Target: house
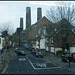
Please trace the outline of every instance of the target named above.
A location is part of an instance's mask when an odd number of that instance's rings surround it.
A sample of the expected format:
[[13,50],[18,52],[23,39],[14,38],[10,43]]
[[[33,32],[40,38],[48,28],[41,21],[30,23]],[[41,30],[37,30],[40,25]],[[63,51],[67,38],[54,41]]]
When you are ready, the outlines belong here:
[[[52,24],[54,23],[50,22],[45,16],[43,17],[34,24],[29,27],[25,30],[24,29],[21,33],[21,36],[23,36],[21,39],[22,42],[26,42],[24,43],[27,44],[28,48],[32,47],[30,48],[34,47],[35,48],[46,49],[47,50],[48,49],[47,45],[48,47],[47,42],[48,41],[45,35],[48,33],[46,33],[47,29],[51,28],[52,29],[54,25]],[[23,37],[27,37],[26,38],[24,41]]]
[[74,40],[75,36],[75,26],[73,26],[65,19],[63,19],[57,23],[55,23],[55,24],[51,22],[44,16],[45,17],[43,17],[34,24],[30,26],[25,30],[21,31],[21,36],[20,34],[21,38],[21,41],[25,47],[30,48],[30,49],[33,48],[41,48],[39,49],[46,50],[48,52],[50,52],[56,54],[57,51],[61,50],[65,50],[66,46],[66,43],[69,43],[70,47],[71,54],[73,51],[74,53],[75,47],[75,38]]
[[57,23],[56,24],[56,25],[53,31],[51,31],[50,36],[52,35],[51,39],[52,37],[54,44],[53,42],[54,47],[54,51],[50,51],[53,52],[56,54],[57,51],[62,50],[66,50],[66,44],[68,43],[69,44],[71,53],[75,52],[74,49],[75,51],[75,38],[74,40],[75,36],[75,26],[73,26],[65,19],[63,19]]

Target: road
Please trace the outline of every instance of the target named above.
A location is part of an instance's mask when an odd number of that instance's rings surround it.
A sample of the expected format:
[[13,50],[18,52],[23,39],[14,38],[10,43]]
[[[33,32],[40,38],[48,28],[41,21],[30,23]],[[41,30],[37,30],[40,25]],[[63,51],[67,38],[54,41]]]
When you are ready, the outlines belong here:
[[29,52],[31,51],[27,51],[26,50],[27,54],[26,56],[22,56],[18,55],[14,56],[11,61],[10,61],[8,65],[6,65],[6,67],[2,72],[2,74],[71,74],[73,73],[67,70],[68,69],[63,69],[54,65],[50,62],[49,62],[46,60],[42,58],[36,57]]

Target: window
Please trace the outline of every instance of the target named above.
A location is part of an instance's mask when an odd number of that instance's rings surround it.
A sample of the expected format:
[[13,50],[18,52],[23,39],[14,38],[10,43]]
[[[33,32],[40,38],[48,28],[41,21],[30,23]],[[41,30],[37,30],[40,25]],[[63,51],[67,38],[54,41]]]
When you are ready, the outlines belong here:
[[51,43],[53,43],[53,36],[50,40]]
[[24,40],[26,40],[26,37],[24,35]]
[[55,53],[54,52],[54,47],[51,47],[51,52]]
[[42,33],[41,32],[41,26],[38,30],[38,34]]
[[43,33],[46,34],[46,26],[43,26]]

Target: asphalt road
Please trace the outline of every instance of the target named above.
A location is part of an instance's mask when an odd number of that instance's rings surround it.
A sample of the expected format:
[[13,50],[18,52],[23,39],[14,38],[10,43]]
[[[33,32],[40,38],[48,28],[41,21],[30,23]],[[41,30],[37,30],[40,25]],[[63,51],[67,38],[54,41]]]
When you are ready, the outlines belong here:
[[42,58],[36,57],[29,52],[31,51],[27,51],[26,50],[27,54],[26,56],[22,56],[18,55],[14,56],[12,59],[3,71],[2,73],[5,74],[71,74],[73,73],[67,70],[68,69],[63,69],[54,65],[50,62],[49,62]]

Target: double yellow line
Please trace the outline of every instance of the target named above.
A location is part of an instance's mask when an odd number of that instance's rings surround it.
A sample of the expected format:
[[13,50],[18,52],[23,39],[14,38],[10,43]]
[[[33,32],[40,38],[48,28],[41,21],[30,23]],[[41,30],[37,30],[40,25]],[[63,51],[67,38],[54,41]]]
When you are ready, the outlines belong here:
[[13,57],[14,56],[11,56],[7,63],[6,63],[4,68],[3,69],[2,73],[6,73],[5,72],[8,66],[8,64]]

